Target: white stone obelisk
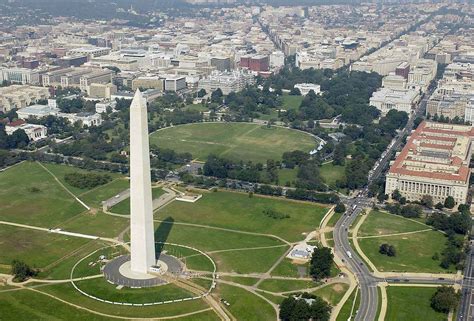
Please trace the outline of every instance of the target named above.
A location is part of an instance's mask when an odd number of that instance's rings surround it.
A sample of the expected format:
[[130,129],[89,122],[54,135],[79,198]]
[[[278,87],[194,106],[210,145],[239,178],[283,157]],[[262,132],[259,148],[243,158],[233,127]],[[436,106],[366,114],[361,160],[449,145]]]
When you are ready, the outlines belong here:
[[130,107],[130,203],[131,213],[130,217],[131,231],[131,268],[132,272],[143,273],[147,273],[150,267],[156,264],[152,201],[149,146],[148,123],[146,102],[141,92],[137,90]]

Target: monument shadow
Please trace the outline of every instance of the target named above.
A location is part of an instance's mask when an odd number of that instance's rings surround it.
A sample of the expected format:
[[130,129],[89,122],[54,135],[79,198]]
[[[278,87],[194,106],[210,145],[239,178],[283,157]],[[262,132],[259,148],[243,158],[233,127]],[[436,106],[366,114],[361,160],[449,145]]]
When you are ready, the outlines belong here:
[[171,217],[167,217],[167,218],[163,220],[155,231],[155,247],[156,257],[158,260],[162,252],[171,230],[174,224],[174,219]]

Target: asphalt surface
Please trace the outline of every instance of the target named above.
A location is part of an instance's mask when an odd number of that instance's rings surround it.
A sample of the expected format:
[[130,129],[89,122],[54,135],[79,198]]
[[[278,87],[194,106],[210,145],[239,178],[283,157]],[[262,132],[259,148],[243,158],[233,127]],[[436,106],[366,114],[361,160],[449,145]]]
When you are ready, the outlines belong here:
[[[343,199],[347,210],[335,225],[333,236],[335,244],[334,248],[336,253],[356,276],[359,282],[360,294],[360,305],[356,312],[355,321],[373,321],[376,317],[378,306],[378,295],[377,286],[378,282],[401,283],[426,284],[440,284],[453,285],[453,281],[441,278],[427,277],[379,278],[373,275],[365,263],[350,245],[348,231],[350,226],[361,212],[364,208],[371,207],[373,200],[367,197],[368,188],[366,187],[360,191],[356,197]],[[368,184],[375,181],[383,174],[389,163],[394,152],[399,150],[403,143],[405,138],[410,134],[414,126],[414,120],[423,114],[425,110],[427,101],[433,90],[433,88],[427,92],[418,105],[415,111],[411,115],[406,125],[399,133],[392,144],[378,161],[378,166],[372,170],[372,172],[368,179]],[[472,292],[470,292],[469,301],[473,297]],[[474,287],[474,278],[470,281]],[[474,258],[470,256],[472,264]],[[471,268],[471,273],[474,273]]]
[[335,250],[337,254],[357,277],[360,289],[360,305],[355,318],[356,321],[367,321],[374,320],[376,316],[378,305],[377,278],[374,277],[363,261],[351,247],[349,240],[348,231],[350,226],[362,210],[362,204],[367,200],[361,196],[360,201],[358,198],[347,201],[348,210],[335,225],[333,234],[335,245]]
[[473,288],[474,290],[474,253],[473,251],[474,247],[472,244],[470,247],[470,251],[466,259],[466,264],[464,272],[464,277],[462,281],[462,296],[461,303],[459,311],[457,318],[458,321],[469,321],[474,320],[474,313],[473,309],[474,305],[473,301],[474,297]]

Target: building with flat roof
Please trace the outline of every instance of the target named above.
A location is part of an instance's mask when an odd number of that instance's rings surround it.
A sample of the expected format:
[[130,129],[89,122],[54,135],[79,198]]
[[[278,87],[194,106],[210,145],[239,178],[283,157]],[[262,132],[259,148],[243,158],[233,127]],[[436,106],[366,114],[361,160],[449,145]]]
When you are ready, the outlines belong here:
[[5,131],[7,135],[12,135],[16,131],[20,129],[24,131],[30,140],[31,141],[37,141],[43,139],[47,137],[47,127],[42,125],[34,124],[29,124],[22,120],[18,120],[5,125]]
[[241,71],[225,72],[218,72],[216,71],[206,78],[199,81],[198,88],[206,90],[207,93],[210,93],[220,88],[225,96],[232,92],[237,92],[245,88],[246,85],[254,83],[254,76],[249,73]]
[[82,67],[78,68],[66,68],[50,71],[42,75],[42,82],[43,86],[63,87],[74,87],[79,88],[83,91],[87,91],[89,86],[93,83],[98,84],[107,84],[112,82],[113,71],[108,69],[92,68],[85,68]]
[[409,114],[410,114],[414,105],[419,101],[420,97],[419,92],[414,90],[399,89],[399,90],[392,89],[386,88],[382,88],[377,91],[373,93],[370,99],[370,105],[375,107],[381,111],[382,115],[387,114],[390,110],[394,109],[400,111],[404,111]]
[[35,103],[40,100],[47,100],[50,96],[49,90],[46,88],[34,86],[24,85],[14,85],[6,87],[0,87],[0,112],[7,112],[14,108],[19,109]]
[[405,146],[392,163],[386,177],[385,193],[391,195],[393,191],[397,190],[409,201],[418,201],[426,194],[433,198],[434,203],[443,203],[448,196],[452,196],[457,204],[462,204],[467,202],[470,173],[469,165],[472,153],[472,143],[474,136],[474,129],[470,126],[430,122],[423,121],[410,136]]
[[17,84],[27,84],[36,85],[40,84],[40,76],[38,71],[26,68],[0,68],[0,82],[7,81]]

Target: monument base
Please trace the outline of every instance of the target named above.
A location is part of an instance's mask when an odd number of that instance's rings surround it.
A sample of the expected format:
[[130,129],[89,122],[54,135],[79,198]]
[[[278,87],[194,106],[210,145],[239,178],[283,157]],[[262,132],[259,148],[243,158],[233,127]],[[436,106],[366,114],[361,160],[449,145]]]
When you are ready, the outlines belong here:
[[168,277],[179,277],[182,273],[184,269],[182,263],[176,258],[172,256],[164,254],[161,254],[155,266],[150,267],[150,273],[139,273],[131,270],[130,255],[123,255],[112,260],[105,265],[103,269],[103,273],[108,282],[118,285],[135,288],[152,287],[166,284],[169,282],[163,277],[166,273]]

